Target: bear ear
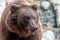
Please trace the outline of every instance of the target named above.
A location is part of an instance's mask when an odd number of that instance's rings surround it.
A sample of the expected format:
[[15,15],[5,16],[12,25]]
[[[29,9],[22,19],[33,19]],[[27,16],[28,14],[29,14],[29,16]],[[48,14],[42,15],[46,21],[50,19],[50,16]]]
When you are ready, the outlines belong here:
[[16,12],[19,8],[19,6],[14,4],[15,5],[11,5],[10,11],[11,11],[10,23],[12,24],[16,24],[17,23],[16,19],[17,21],[17,13]]
[[34,3],[31,7],[35,10],[37,10],[37,5],[35,4]]
[[19,7],[18,5],[14,4],[12,6],[11,4],[11,9],[10,9],[12,13],[16,12]]

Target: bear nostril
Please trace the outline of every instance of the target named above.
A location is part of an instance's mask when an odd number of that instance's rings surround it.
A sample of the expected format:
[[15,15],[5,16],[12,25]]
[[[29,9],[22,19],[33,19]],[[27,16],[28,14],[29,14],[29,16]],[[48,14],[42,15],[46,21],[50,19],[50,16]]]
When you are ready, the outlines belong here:
[[38,29],[37,28],[39,27],[35,26],[33,28],[34,31]]
[[37,30],[37,28],[34,29]]
[[32,32],[33,32],[38,29],[36,28],[38,27],[33,27],[35,28],[32,28]]
[[35,30],[37,30],[37,27],[35,27]]

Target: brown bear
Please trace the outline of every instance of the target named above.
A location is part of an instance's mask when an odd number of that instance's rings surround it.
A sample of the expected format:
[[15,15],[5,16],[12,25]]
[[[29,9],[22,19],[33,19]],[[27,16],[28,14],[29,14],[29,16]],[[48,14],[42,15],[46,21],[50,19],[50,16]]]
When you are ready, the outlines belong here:
[[0,36],[1,40],[41,40],[42,36],[42,25],[40,21],[40,19],[37,13],[37,6],[35,5],[33,5],[28,2],[26,1],[28,0],[14,0],[10,2],[6,7],[2,15],[0,25]]

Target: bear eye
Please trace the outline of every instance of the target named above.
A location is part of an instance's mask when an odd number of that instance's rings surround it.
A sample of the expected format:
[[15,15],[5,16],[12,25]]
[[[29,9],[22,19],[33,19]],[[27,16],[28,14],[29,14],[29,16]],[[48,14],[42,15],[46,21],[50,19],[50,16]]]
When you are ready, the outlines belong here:
[[35,19],[35,17],[32,18]]
[[29,17],[25,17],[25,22],[27,23],[28,22],[30,18]]
[[36,19],[36,17],[33,17],[33,19]]
[[27,16],[24,16],[24,20],[25,19],[29,20],[31,18]]
[[28,23],[30,18],[26,16],[23,18],[23,19],[25,23]]
[[28,17],[26,17],[26,19],[31,19]]

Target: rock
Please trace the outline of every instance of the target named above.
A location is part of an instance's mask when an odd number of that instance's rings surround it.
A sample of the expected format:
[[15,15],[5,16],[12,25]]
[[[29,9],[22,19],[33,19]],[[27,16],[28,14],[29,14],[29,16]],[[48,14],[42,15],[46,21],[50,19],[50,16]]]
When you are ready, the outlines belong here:
[[48,9],[50,5],[51,4],[47,1],[43,1],[42,3],[41,1],[41,5],[44,9]]
[[5,8],[6,4],[7,3],[3,0],[1,0],[0,3],[0,18]]
[[58,0],[49,0],[51,3],[56,4],[60,4],[60,0],[56,1]]
[[42,40],[54,40],[55,39],[55,35],[54,34],[51,30],[47,30],[47,31],[43,33],[43,37]]

